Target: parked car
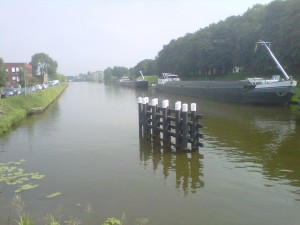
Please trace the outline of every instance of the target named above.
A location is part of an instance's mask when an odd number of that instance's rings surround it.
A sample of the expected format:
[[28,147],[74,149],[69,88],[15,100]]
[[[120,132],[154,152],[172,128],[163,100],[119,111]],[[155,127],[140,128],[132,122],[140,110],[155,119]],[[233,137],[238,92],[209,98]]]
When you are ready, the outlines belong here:
[[45,89],[47,89],[49,87],[48,84],[42,84],[42,88]]
[[29,88],[31,92],[33,92],[37,91],[36,87],[34,86],[30,86]]
[[22,89],[20,88],[12,88],[14,89],[14,93],[17,95],[20,95],[22,93]]
[[48,82],[49,86],[53,86],[61,84],[60,83],[60,81],[58,80],[53,80]]
[[36,90],[38,91],[42,90],[42,85],[38,84],[39,85],[35,85]]
[[1,94],[1,98],[7,97],[10,96],[17,95],[17,92],[13,89],[15,88],[4,88],[6,89],[2,90]]

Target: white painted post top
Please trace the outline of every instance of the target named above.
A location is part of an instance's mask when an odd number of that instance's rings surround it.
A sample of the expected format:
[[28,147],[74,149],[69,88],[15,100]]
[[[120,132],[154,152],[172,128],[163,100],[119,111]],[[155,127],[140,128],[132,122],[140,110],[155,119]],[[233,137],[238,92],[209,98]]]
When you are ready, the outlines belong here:
[[162,108],[167,108],[169,105],[169,100],[166,100],[162,101]]
[[142,97],[138,97],[138,103],[142,103]]
[[180,109],[181,111],[181,102],[179,101],[178,100],[175,104],[175,110],[179,111]]
[[152,106],[156,106],[158,104],[158,100],[159,99],[155,98],[151,100],[151,104]]
[[196,111],[196,103],[191,103],[191,111]]
[[149,97],[145,97],[146,101],[146,103],[149,103]]
[[146,97],[142,98],[142,104],[146,104],[147,102],[146,98],[144,98]]
[[188,112],[188,104],[183,104],[182,107],[182,111],[184,112]]

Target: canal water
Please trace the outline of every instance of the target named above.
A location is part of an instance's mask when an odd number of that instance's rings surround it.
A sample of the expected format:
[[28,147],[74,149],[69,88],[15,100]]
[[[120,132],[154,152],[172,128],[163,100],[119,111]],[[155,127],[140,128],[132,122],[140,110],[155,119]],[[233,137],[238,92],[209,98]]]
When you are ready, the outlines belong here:
[[[261,107],[202,100],[188,97],[139,91],[94,83],[70,83],[69,87],[55,103],[50,106],[45,113],[27,118],[18,126],[0,138],[0,192],[0,224],[6,225],[10,214],[15,215],[15,206],[11,206],[14,193],[21,185],[2,181],[13,174],[25,177],[24,184],[37,185],[35,188],[19,192],[24,202],[24,211],[39,224],[44,224],[42,219],[50,214],[64,221],[77,218],[85,224],[99,224],[109,217],[121,217],[125,212],[128,224],[133,224],[136,218],[148,218],[151,224],[163,225],[234,224],[245,224],[296,225],[300,222],[300,116],[297,106],[275,107]],[[138,113],[137,98],[140,96],[158,97],[160,102],[165,99],[169,99],[171,108],[177,100],[187,103],[197,103],[197,112],[203,115],[202,128],[204,147],[193,153],[177,153],[161,147],[147,139],[138,139]],[[50,196],[57,193],[56,197]]]

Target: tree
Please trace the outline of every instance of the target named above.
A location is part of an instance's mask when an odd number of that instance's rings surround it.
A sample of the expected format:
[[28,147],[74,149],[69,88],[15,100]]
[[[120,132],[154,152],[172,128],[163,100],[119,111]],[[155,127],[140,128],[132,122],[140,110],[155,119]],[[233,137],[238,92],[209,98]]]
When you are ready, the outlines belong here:
[[25,87],[26,81],[24,70],[21,68],[18,74],[20,80],[19,83],[21,86],[21,87]]
[[65,82],[66,80],[66,79],[65,75],[60,73],[56,73],[53,77],[52,75],[53,80],[59,80],[61,82]]
[[[294,29],[300,26],[300,0],[276,0],[266,5],[256,4],[240,16],[231,16],[224,20],[200,29],[194,33],[186,35],[175,40],[172,40],[159,51],[155,60],[142,60],[134,67],[129,70],[131,76],[138,76],[141,69],[146,74],[157,74],[163,72],[168,72],[178,74],[184,79],[192,79],[197,76],[201,79],[213,78],[215,76],[220,76],[231,73],[234,67],[238,67],[245,73],[253,75],[268,76],[277,73],[277,69],[269,55],[261,48],[254,54],[255,45],[257,41],[262,40],[267,41],[272,43],[272,50],[280,62],[287,72],[295,76],[300,74],[300,29]],[[118,77],[115,66],[110,73],[112,77]]]
[[144,75],[154,75],[158,73],[157,64],[156,60],[149,59],[145,59],[137,64],[133,69],[134,70],[130,70],[131,75],[134,75],[136,77],[140,76],[140,71],[142,71]]
[[104,81],[106,84],[111,83],[113,79],[112,76],[112,68],[108,67],[110,68],[105,69],[104,72]]
[[48,55],[44,53],[38,53],[34,55],[33,55],[30,63],[32,66],[33,72],[33,76],[49,74],[47,75],[52,78],[55,74],[56,74],[58,65],[56,61],[54,60]]
[[4,67],[2,58],[0,58],[0,87],[5,86],[6,84],[7,78],[7,74]]

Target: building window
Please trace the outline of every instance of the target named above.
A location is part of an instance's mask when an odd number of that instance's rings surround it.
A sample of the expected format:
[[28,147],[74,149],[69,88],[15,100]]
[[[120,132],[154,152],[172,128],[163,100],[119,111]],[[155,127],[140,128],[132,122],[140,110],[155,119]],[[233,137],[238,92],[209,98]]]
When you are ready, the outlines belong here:
[[16,67],[16,72],[19,72],[19,67]]
[[16,72],[16,68],[14,67],[12,67],[12,71],[13,73]]

